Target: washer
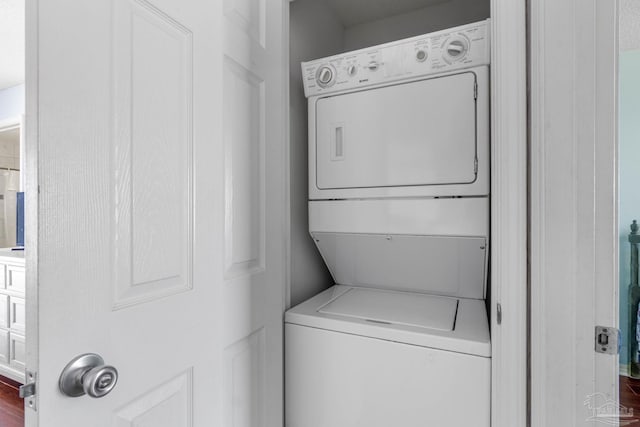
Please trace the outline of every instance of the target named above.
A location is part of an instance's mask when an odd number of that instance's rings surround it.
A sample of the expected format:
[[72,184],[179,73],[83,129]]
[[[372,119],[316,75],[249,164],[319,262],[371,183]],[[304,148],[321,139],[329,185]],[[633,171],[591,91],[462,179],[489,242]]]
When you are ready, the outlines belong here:
[[419,427],[429,426],[458,427],[469,426],[488,427],[490,423],[490,340],[485,307],[481,300],[446,297],[336,285],[286,313],[285,335],[286,339],[286,419],[289,426],[312,427],[346,426],[355,427],[386,427],[390,426]]
[[[442,216],[432,213],[434,221],[414,228],[408,222],[394,221],[374,223],[358,220],[357,214],[340,220],[311,218],[312,236],[337,284],[285,313],[285,367],[286,417],[288,425],[304,427],[356,426],[379,427],[398,425],[405,427],[421,427],[428,425],[451,427],[477,426],[490,427],[491,344],[485,302],[488,244],[488,206],[482,206],[489,201],[480,198],[468,200],[459,208],[463,212],[477,211],[476,220],[457,228],[457,215],[446,215],[458,209],[459,199],[395,200],[387,208],[392,211],[421,213],[441,208]],[[375,205],[386,201],[372,200],[357,208],[376,211]],[[363,232],[315,231],[320,228],[338,229],[342,227]],[[359,201],[353,201],[342,208],[352,210]],[[375,226],[391,231],[387,234],[376,232]],[[452,235],[454,229],[464,232],[466,236]],[[409,228],[422,234],[406,234]]]
[[306,94],[309,98],[309,231],[336,284],[285,313],[285,355],[286,421],[291,427],[380,427],[397,426],[490,427],[491,340],[485,305],[489,246],[489,47],[487,22],[481,22],[302,64]]

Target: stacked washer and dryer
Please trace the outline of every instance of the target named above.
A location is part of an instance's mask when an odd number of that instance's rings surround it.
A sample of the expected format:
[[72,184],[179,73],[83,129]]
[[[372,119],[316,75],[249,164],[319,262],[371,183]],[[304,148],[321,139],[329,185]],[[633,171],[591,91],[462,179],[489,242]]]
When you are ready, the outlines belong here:
[[286,422],[289,427],[488,427],[490,423],[490,391],[491,347],[486,305],[489,228],[490,150],[489,61],[489,25],[484,21],[301,64],[309,110],[309,226],[311,234],[336,284],[285,313]]

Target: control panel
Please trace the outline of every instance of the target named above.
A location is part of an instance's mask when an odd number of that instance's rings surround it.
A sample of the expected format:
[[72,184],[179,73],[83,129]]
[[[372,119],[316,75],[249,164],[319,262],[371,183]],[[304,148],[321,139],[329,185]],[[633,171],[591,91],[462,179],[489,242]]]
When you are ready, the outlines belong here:
[[415,37],[308,62],[302,63],[302,69],[305,93],[307,97],[374,85],[482,65],[486,65],[490,63],[489,20]]

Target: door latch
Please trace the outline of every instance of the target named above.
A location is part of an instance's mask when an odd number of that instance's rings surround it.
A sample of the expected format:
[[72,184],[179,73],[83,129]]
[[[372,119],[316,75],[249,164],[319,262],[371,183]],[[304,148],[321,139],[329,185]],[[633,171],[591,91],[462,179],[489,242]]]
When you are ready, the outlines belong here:
[[24,385],[20,386],[19,391],[19,397],[26,400],[27,406],[36,412],[36,373],[28,371],[26,373],[26,381]]
[[599,353],[612,354],[619,354],[619,330],[615,328],[610,327],[596,326],[595,331],[595,351]]

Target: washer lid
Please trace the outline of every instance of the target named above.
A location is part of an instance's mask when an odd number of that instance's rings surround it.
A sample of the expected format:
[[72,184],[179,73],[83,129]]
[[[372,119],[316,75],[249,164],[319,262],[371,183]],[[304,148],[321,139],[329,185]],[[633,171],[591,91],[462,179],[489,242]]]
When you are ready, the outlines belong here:
[[320,313],[356,318],[375,323],[400,325],[447,331],[453,331],[454,328],[459,299],[402,292],[396,292],[380,290],[353,288],[318,309]]
[[[286,311],[284,320],[286,324],[319,329],[358,336],[385,340],[393,342],[486,357],[491,357],[491,342],[485,301],[476,299],[456,298],[445,298],[438,300],[438,296],[336,285],[300,304]],[[450,300],[457,301],[457,308],[453,330],[443,330],[397,323],[385,323],[367,320],[356,316],[361,315],[359,304],[355,301],[351,306],[356,306],[356,310],[345,310],[336,305],[330,306],[335,302],[340,304],[340,297],[349,295],[351,290],[382,294],[386,292],[392,295],[385,295],[385,301],[392,305],[396,300],[394,295],[400,294],[404,297],[432,297],[440,303]],[[382,311],[368,309],[372,311],[365,314],[378,319],[383,318],[389,320],[389,316],[379,316]],[[415,319],[395,318],[399,322],[411,322]],[[341,312],[343,314],[330,314],[320,310]],[[385,312],[395,314],[399,311],[386,309]],[[447,314],[443,313],[441,318],[446,318]],[[355,292],[356,300],[360,294]],[[365,301],[366,297],[359,301]]]

